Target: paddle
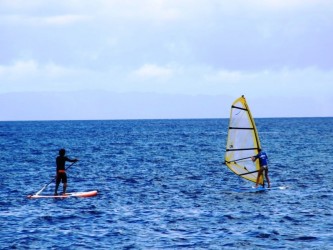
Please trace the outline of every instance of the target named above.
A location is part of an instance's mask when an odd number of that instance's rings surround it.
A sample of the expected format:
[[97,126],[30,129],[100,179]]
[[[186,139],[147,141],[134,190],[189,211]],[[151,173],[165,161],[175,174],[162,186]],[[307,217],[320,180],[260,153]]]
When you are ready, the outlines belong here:
[[[43,191],[47,186],[53,182],[56,177],[54,177],[50,182],[43,186],[44,187],[35,194],[36,195],[38,196],[42,191],[43,193]],[[77,162],[76,160],[75,162],[74,162],[67,167],[66,170],[67,170]]]

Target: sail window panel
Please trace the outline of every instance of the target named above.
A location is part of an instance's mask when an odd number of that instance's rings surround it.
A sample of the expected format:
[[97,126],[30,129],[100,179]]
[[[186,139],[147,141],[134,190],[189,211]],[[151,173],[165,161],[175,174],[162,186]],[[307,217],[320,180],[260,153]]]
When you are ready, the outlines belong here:
[[256,141],[254,139],[254,134],[253,130],[232,129],[234,130],[229,130],[229,137],[228,142],[227,149],[232,150],[249,149],[251,148],[252,149],[257,147]]
[[232,112],[231,117],[232,115],[232,119],[230,122],[229,127],[233,128],[234,129],[253,129],[253,127],[250,119],[247,112],[243,111],[240,113]]

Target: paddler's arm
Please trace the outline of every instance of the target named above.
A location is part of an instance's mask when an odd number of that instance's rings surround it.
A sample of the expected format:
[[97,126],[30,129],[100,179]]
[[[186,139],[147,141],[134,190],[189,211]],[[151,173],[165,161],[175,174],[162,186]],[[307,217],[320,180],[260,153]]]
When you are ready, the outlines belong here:
[[69,159],[67,156],[66,161],[71,162],[76,162],[80,160],[76,159]]

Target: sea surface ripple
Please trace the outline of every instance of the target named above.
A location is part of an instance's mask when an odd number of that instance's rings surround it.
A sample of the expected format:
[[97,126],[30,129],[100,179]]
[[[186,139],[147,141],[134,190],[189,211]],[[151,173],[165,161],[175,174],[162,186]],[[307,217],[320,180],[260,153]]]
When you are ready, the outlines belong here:
[[[236,176],[223,164],[228,124],[228,119],[170,120],[87,121],[56,121],[0,122],[0,139],[2,148],[0,170],[0,220],[1,226],[0,249],[333,249],[332,189],[333,185],[333,118],[256,119],[263,148],[269,156],[270,175],[273,187],[288,186],[285,190],[275,189],[259,193],[251,192],[252,183],[247,183]],[[34,194],[55,177],[55,158],[60,148],[66,148],[68,157],[81,159],[67,171],[69,180],[68,192],[98,190],[100,194],[91,198],[45,199],[28,199],[27,195]],[[42,194],[52,194],[55,186],[52,182]]]

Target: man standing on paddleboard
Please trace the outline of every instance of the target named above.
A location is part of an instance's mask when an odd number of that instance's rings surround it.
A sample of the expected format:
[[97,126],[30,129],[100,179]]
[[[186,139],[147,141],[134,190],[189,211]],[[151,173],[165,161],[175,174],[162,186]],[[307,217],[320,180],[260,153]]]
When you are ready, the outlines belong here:
[[57,193],[60,182],[64,183],[63,184],[63,196],[66,192],[67,184],[67,178],[65,166],[66,161],[71,162],[76,162],[79,160],[75,159],[69,159],[66,155],[65,157],[66,152],[65,149],[60,149],[59,151],[59,155],[56,159],[56,183],[54,196],[59,194]]
[[257,178],[256,182],[256,186],[255,186],[257,189],[259,181],[261,175],[262,177],[264,171],[265,173],[265,177],[267,181],[268,185],[268,188],[270,188],[270,180],[268,176],[268,157],[266,153],[264,152],[259,148],[258,151],[259,153],[255,156],[251,157],[253,162],[254,162],[258,159],[259,159],[260,171],[259,169]]

